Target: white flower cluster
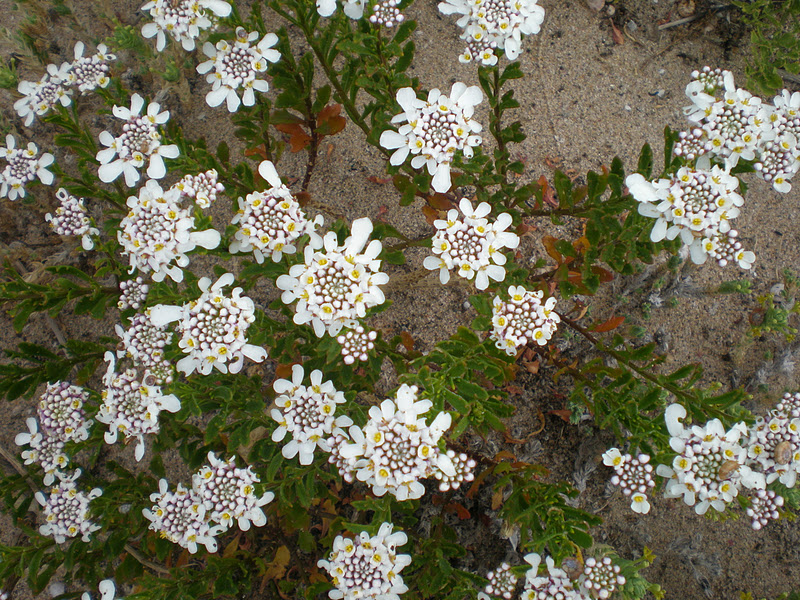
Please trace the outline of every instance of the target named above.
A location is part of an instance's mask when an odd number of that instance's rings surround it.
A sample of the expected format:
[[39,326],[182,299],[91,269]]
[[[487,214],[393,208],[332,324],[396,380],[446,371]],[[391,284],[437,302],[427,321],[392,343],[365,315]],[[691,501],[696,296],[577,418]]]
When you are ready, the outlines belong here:
[[292,439],[282,447],[282,455],[289,460],[299,456],[300,465],[310,465],[313,461],[315,448],[330,453],[329,437],[342,432],[342,428],[351,426],[354,422],[347,416],[335,417],[336,405],[345,403],[344,393],[335,389],[331,381],[322,382],[322,371],[314,370],[310,375],[310,386],[303,385],[304,371],[302,365],[296,364],[292,366],[292,380],[277,379],[272,388],[280,395],[275,398],[275,403],[279,409],[271,409],[271,416],[279,425],[272,435],[272,441],[281,442],[288,432]]
[[738,238],[738,232],[730,227],[730,220],[738,216],[744,199],[736,190],[740,180],[718,165],[709,166],[708,160],[701,158],[696,168],[682,166],[672,178],[648,181],[640,174],[629,175],[626,179],[626,184],[634,198],[639,202],[638,211],[642,215],[657,219],[649,237],[655,242],[680,237],[684,245],[688,247],[692,261],[697,264],[703,264],[711,256],[721,267],[734,262],[744,269],[749,269],[755,259],[754,252],[743,250]]
[[220,291],[234,282],[234,276],[227,272],[212,285],[210,278],[204,277],[199,280],[198,285],[202,293],[198,299],[182,306],[158,305],[150,309],[151,322],[156,326],[162,326],[175,321],[182,336],[178,346],[188,355],[177,363],[176,368],[188,376],[196,370],[206,376],[215,368],[224,373],[238,373],[242,368],[245,356],[256,362],[262,362],[267,356],[266,349],[247,343],[246,332],[255,317],[254,303],[249,297],[241,296],[242,288],[237,287],[232,290],[229,298]]
[[[98,590],[101,595],[100,600],[115,600],[116,591],[116,587],[113,580],[108,579],[106,580],[102,580],[98,585]],[[92,600],[91,596],[88,592],[84,592],[81,597],[81,600]],[[116,600],[123,600],[121,597]]]
[[647,498],[647,493],[655,484],[652,474],[654,468],[649,464],[650,456],[642,453],[635,457],[627,453],[623,455],[618,448],[611,448],[602,455],[604,465],[614,468],[615,474],[611,480],[612,484],[621,488],[624,495],[631,497],[631,508],[635,513],[647,514],[651,508]]
[[502,252],[503,248],[514,249],[519,245],[519,238],[514,232],[506,231],[513,221],[508,213],[501,213],[491,225],[487,217],[491,211],[490,205],[484,201],[473,210],[470,200],[462,198],[459,205],[463,218],[456,209],[448,210],[447,219],[433,221],[437,231],[432,240],[432,249],[435,255],[424,258],[424,268],[431,270],[439,270],[440,283],[445,284],[450,280],[450,270],[455,268],[460,276],[470,281],[474,277],[477,290],[485,290],[489,285],[489,280],[502,281],[506,274],[504,266],[506,259]]
[[224,186],[218,182],[218,173],[215,169],[211,169],[197,175],[185,175],[175,186],[181,193],[182,197],[187,197],[193,199],[197,206],[202,209],[207,209],[216,199],[218,194],[224,191]]
[[[343,12],[349,17],[354,20],[360,20],[363,16],[365,6],[368,0],[341,0],[343,5]],[[317,12],[324,17],[329,17],[334,13],[337,7],[337,0],[316,0]]]
[[25,126],[30,126],[36,116],[42,116],[59,104],[66,107],[71,104],[72,88],[77,88],[81,95],[98,87],[105,88],[109,83],[109,61],[115,60],[116,56],[107,52],[107,47],[103,44],[98,44],[96,54],[84,57],[85,44],[79,41],[74,48],[74,61],[70,63],[65,62],[59,67],[53,64],[47,65],[47,71],[38,82],[21,81],[18,86],[18,91],[24,96],[14,103],[14,108],[19,116],[24,119]]
[[147,176],[152,179],[161,179],[167,172],[163,158],[175,159],[180,153],[176,144],[164,145],[158,127],[169,120],[169,111],[161,111],[160,104],[153,102],[148,104],[144,115],[140,114],[144,106],[144,99],[138,94],[133,94],[130,109],[120,106],[114,106],[112,110],[114,117],[125,121],[121,134],[115,138],[108,130],[100,133],[99,140],[106,148],[99,151],[96,157],[100,164],[98,175],[101,181],[109,184],[124,174],[126,186],[134,187],[140,178],[139,169],[147,163]]
[[407,543],[407,535],[403,532],[393,532],[393,523],[383,523],[375,537],[363,532],[353,539],[337,536],[328,560],[319,560],[317,565],[327,571],[331,577],[335,588],[327,593],[332,600],[399,600],[399,595],[409,590],[403,581],[400,571],[411,563],[410,555],[397,553],[397,547]]
[[26,446],[30,448],[21,453],[25,465],[38,464],[44,471],[43,483],[47,486],[52,485],[56,477],[60,479],[66,477],[65,470],[69,463],[69,458],[65,452],[65,442],[58,438],[48,435],[46,431],[39,432],[37,420],[29,417],[26,421],[29,431],[18,434],[15,438],[15,443],[19,446]]
[[131,309],[138,310],[143,306],[149,292],[149,286],[140,275],[133,279],[121,281],[119,285],[120,289],[120,297],[118,303],[119,310],[124,310]]
[[335,232],[328,232],[323,239],[313,236],[304,251],[304,262],[291,267],[288,274],[279,276],[276,281],[276,286],[283,291],[281,298],[285,305],[297,301],[293,322],[299,325],[310,323],[318,337],[322,337],[327,333],[333,337],[345,326],[353,329],[357,319],[364,317],[367,309],[385,302],[385,297],[379,286],[388,282],[388,275],[379,271],[381,261],[377,259],[383,245],[377,240],[368,241],[373,229],[371,221],[365,217],[353,222],[350,235],[340,247]]
[[145,450],[144,435],[158,433],[160,429],[158,419],[161,411],[174,413],[180,410],[180,401],[174,394],[165,395],[148,370],[141,374],[135,369],[128,369],[120,373],[116,373],[116,359],[113,353],[107,352],[104,359],[109,363],[103,381],[105,388],[102,394],[102,403],[96,418],[100,422],[110,426],[104,437],[107,444],[115,444],[119,433],[138,442],[135,451],[135,458],[138,462],[143,458]]
[[784,499],[771,490],[767,490],[759,489],[750,497],[751,505],[746,511],[747,516],[751,518],[751,527],[756,531],[760,530],[772,520],[776,520],[780,518],[780,511],[784,504]]
[[678,404],[671,404],[665,412],[665,420],[671,437],[670,446],[677,454],[671,466],[658,465],[656,471],[658,475],[668,478],[664,494],[666,498],[682,498],[686,504],[695,507],[696,514],[704,514],[710,506],[721,513],[737,495],[743,486],[749,489],[764,489],[766,484],[764,474],[753,470],[747,464],[747,450],[740,445],[740,439],[748,433],[744,423],[737,423],[727,433],[718,418],[708,422],[704,427],[696,426],[685,428],[682,421],[686,416],[686,409]]
[[706,67],[701,71],[692,72],[693,80],[687,85],[686,94],[693,104],[685,109],[686,116],[695,127],[682,135],[675,149],[676,154],[691,159],[707,154],[723,160],[727,169],[734,167],[740,159],[755,162],[754,167],[761,177],[772,184],[776,192],[787,193],[791,188],[790,180],[800,169],[800,93],[784,90],[769,103],[741,88],[736,88],[732,72]]
[[473,481],[475,477],[473,472],[477,464],[475,460],[469,457],[464,453],[457,453],[452,450],[447,450],[447,456],[453,464],[454,471],[454,475],[449,475],[440,469],[434,470],[434,478],[439,481],[439,491],[444,492],[458,489],[462,483]]
[[240,226],[229,249],[232,254],[252,252],[258,264],[263,264],[265,254],[269,255],[274,262],[280,262],[284,254],[294,254],[297,249],[294,244],[303,234],[309,234],[317,245],[321,247],[321,240],[314,230],[323,223],[323,218],[320,214],[312,221],[308,220],[297,200],[282,182],[272,162],[264,161],[259,164],[259,173],[270,185],[270,189],[250,193],[245,199],[239,198],[239,208],[231,223]]
[[[213,108],[225,102],[230,113],[236,112],[241,104],[252,107],[255,103],[255,91],[267,92],[270,86],[266,80],[257,78],[259,74],[267,70],[268,62],[277,62],[280,58],[280,52],[272,48],[278,43],[278,37],[272,33],[267,34],[256,44],[252,44],[259,36],[258,32],[248,32],[239,26],[236,31],[236,39],[232,44],[224,40],[219,41],[215,46],[208,42],[203,45],[203,52],[210,60],[200,63],[197,67],[197,73],[206,74],[206,81],[212,85],[212,89],[206,96],[206,102]],[[240,88],[244,90],[241,100],[237,92]]]
[[361,325],[357,325],[355,328],[347,330],[344,334],[340,335],[336,338],[342,348],[341,352],[344,364],[351,365],[357,360],[364,362],[368,360],[368,354],[374,347],[374,340],[377,339],[377,332],[372,330],[368,331]]
[[49,385],[40,398],[37,409],[37,415],[43,431],[49,436],[65,442],[74,441],[83,441],[87,439],[92,421],[85,418],[85,413],[83,406],[89,396],[88,392],[82,388],[60,381]]
[[389,28],[404,21],[405,18],[398,7],[399,0],[379,0],[372,5],[372,13],[369,18],[370,22],[376,25],[383,26]]
[[60,202],[59,208],[55,212],[55,216],[49,213],[45,214],[45,221],[49,223],[56,234],[62,236],[82,236],[82,246],[84,250],[91,250],[94,246],[93,237],[99,236],[99,229],[92,227],[93,223],[87,212],[83,199],[78,199],[68,193],[63,187],[55,193]]
[[6,160],[7,164],[0,174],[0,198],[8,197],[12,201],[26,196],[25,185],[38,178],[44,185],[52,185],[55,176],[46,168],[54,162],[54,156],[49,153],[44,153],[37,159],[38,147],[30,141],[25,149],[16,147],[16,139],[9,133],[6,137],[6,147],[0,147],[0,157]]
[[521,52],[521,41],[522,35],[538,34],[546,11],[537,4],[537,0],[445,0],[438,4],[440,12],[447,15],[454,14],[461,15],[457,23],[464,31],[460,38],[467,41],[467,49],[459,58],[460,62],[470,62],[477,59],[485,65],[493,65],[497,63],[497,58],[493,51],[494,47],[503,49],[510,60],[515,60]]
[[337,451],[331,458],[332,463],[340,462],[339,469],[355,474],[357,479],[368,484],[376,496],[383,496],[387,491],[401,501],[420,498],[426,491],[419,479],[434,477],[439,470],[450,477],[457,475],[452,459],[438,448],[439,440],[451,425],[451,416],[445,412],[439,413],[431,424],[427,425],[424,415],[433,405],[428,399],[417,400],[418,388],[404,384],[397,390],[395,402],[389,399],[369,409],[369,421],[363,428],[353,425],[349,430],[350,440],[337,435],[328,443],[340,445]]
[[492,321],[493,329],[490,335],[498,349],[504,350],[510,356],[516,355],[518,349],[534,341],[539,345],[545,345],[551,338],[561,320],[554,311],[556,300],[553,296],[543,303],[541,300],[543,296],[543,291],[529,291],[521,286],[510,286],[508,290],[509,300],[504,302],[499,295],[494,298]]
[[513,597],[517,582],[517,578],[511,570],[510,564],[504,562],[496,569],[488,572],[486,576],[488,583],[484,589],[484,592],[489,595],[503,598],[509,600]]
[[137,313],[131,319],[131,326],[126,330],[120,325],[115,325],[115,331],[121,339],[121,348],[117,350],[117,358],[130,358],[135,366],[143,368],[153,376],[157,385],[172,383],[172,366],[164,357],[164,349],[170,342],[173,334],[167,330],[166,326],[156,326],[151,322],[148,310],[143,313]]
[[415,90],[409,87],[398,90],[396,98],[403,111],[392,118],[392,123],[404,123],[398,131],[388,130],[381,133],[380,146],[395,151],[390,158],[391,165],[400,165],[412,154],[411,166],[416,169],[426,166],[429,174],[433,176],[431,185],[435,191],[445,193],[451,189],[450,166],[456,152],[460,150],[469,159],[473,154],[473,148],[481,144],[481,138],[478,134],[483,127],[472,119],[475,107],[483,101],[483,94],[478,86],[467,87],[463,82],[453,84],[449,97],[436,89],[430,90],[426,102],[417,98]]
[[215,536],[226,531],[236,523],[243,532],[249,530],[251,524],[257,527],[266,525],[266,516],[261,507],[274,500],[274,494],[268,491],[261,496],[255,495],[255,485],[261,481],[250,467],[243,469],[236,467],[233,456],[227,462],[219,459],[211,451],[208,455],[209,463],[192,476],[192,488],[186,488],[179,483],[175,492],[169,491],[167,481],[161,478],[158,492],[151,494],[150,500],[156,504],[150,509],[143,509],[143,515],[152,522],[149,527],[171,541],[187,549],[193,554],[197,552],[198,544],[205,546],[208,552],[216,552],[217,546]]
[[174,186],[165,192],[156,181],[150,179],[139,190],[138,196],[130,196],[126,202],[130,210],[121,222],[117,237],[124,255],[128,256],[131,266],[131,273],[135,270],[145,273],[152,272],[153,281],[160,282],[167,276],[177,282],[183,281],[183,268],[190,264],[187,254],[199,246],[208,249],[214,249],[219,245],[221,238],[220,233],[214,229],[193,232],[195,221],[191,207],[180,207],[181,191]]
[[226,17],[231,13],[231,5],[223,0],[149,0],[140,10],[148,12],[153,21],[144,25],[142,29],[142,36],[148,39],[156,36],[156,47],[159,52],[165,49],[168,35],[181,44],[184,50],[191,51],[195,49],[195,41],[203,31],[213,29],[216,25],[217,18]]
[[526,574],[525,586],[520,600],[574,600],[607,599],[620,586],[626,584],[626,578],[620,574],[620,567],[614,564],[611,558],[607,556],[599,559],[592,557],[586,558],[581,572],[575,576],[573,581],[564,569],[557,568],[551,556],[546,558],[546,571],[540,576],[538,572],[541,562],[540,555],[533,553],[524,557],[531,567]]
[[[100,526],[93,523],[89,520],[89,504],[91,500],[103,494],[99,488],[92,489],[88,494],[78,489],[73,479],[64,479],[57,485],[50,490],[49,495],[45,496],[42,492],[36,492],[35,498],[42,508],[46,523],[39,527],[39,532],[43,535],[53,537],[57,544],[63,544],[67,538],[73,538],[80,535],[83,542],[89,542],[91,533],[100,530]],[[74,477],[78,476],[81,471],[77,470]]]

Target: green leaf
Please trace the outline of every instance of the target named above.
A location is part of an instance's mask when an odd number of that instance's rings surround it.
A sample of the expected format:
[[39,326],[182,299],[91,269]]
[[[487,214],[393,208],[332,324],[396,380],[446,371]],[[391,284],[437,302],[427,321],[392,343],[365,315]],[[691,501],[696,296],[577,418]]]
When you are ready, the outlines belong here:
[[646,143],[641,150],[638,161],[637,172],[643,175],[646,179],[650,179],[652,174],[653,158],[653,154],[650,145]]

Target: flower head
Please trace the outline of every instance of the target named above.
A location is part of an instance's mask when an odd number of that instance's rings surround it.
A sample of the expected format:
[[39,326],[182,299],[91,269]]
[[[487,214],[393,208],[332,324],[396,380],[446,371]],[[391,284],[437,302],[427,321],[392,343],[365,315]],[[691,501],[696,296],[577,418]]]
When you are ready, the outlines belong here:
[[110,70],[109,61],[115,60],[116,56],[108,52],[106,45],[101,43],[97,47],[97,52],[89,56],[83,56],[85,45],[79,40],[74,47],[74,59],[67,75],[67,83],[77,88],[82,95],[99,87],[104,88],[108,86],[110,82],[109,74]]
[[198,493],[179,484],[174,492],[169,491],[167,480],[161,479],[159,483],[159,491],[150,495],[150,500],[155,503],[152,508],[143,510],[143,514],[150,522],[149,529],[157,532],[162,536],[186,549],[193,554],[198,551],[198,544],[205,546],[208,552],[216,552],[217,546],[215,536],[225,528],[218,526],[210,526],[206,514],[207,509],[202,498]]
[[132,309],[137,310],[141,308],[146,300],[149,291],[149,287],[141,276],[132,279],[120,281],[120,297],[118,303],[118,309],[123,310]]
[[81,236],[83,250],[91,250],[94,246],[93,238],[99,236],[100,232],[93,224],[92,220],[88,215],[83,199],[78,199],[70,195],[65,189],[61,188],[55,193],[61,204],[54,215],[47,213],[44,220],[49,223],[55,233],[62,236]]
[[18,86],[18,91],[24,96],[14,103],[14,108],[19,116],[24,119],[24,124],[27,128],[32,124],[36,116],[42,116],[58,105],[69,106],[72,100],[71,96],[72,92],[69,86],[70,63],[63,63],[60,68],[54,64],[48,65],[45,73],[38,82],[21,81]]
[[18,434],[15,438],[15,443],[20,446],[26,446],[30,447],[21,453],[25,465],[36,463],[44,470],[43,484],[47,486],[52,485],[56,477],[60,479],[65,478],[65,470],[69,463],[69,458],[64,451],[66,442],[56,437],[52,437],[38,430],[38,424],[35,418],[28,418],[26,421],[29,431]]
[[406,123],[399,127],[398,131],[388,130],[381,133],[380,146],[395,151],[389,160],[392,165],[402,164],[410,154],[414,155],[410,163],[415,170],[427,165],[428,173],[433,176],[432,187],[437,192],[448,192],[451,186],[450,165],[456,152],[460,150],[467,159],[473,155],[473,147],[480,145],[481,139],[478,134],[482,129],[481,125],[472,119],[474,109],[484,98],[479,86],[467,87],[464,83],[458,82],[453,85],[449,97],[436,89],[431,90],[426,101],[419,100],[413,88],[402,88],[397,93],[397,102],[404,111],[392,118],[392,123]]
[[509,600],[513,597],[517,582],[517,578],[510,569],[510,565],[504,562],[497,568],[487,573],[486,577],[489,582],[484,589],[485,594]]
[[616,588],[625,584],[626,580],[624,576],[620,575],[620,567],[612,562],[611,558],[607,556],[599,560],[592,557],[587,558],[584,564],[584,568],[583,573],[580,578],[580,585],[589,593],[592,598],[598,598],[604,600],[610,597]]
[[15,137],[9,133],[6,137],[6,147],[0,147],[0,158],[5,158],[7,165],[0,174],[0,198],[7,197],[13,201],[26,195],[25,185],[38,178],[44,185],[51,185],[54,180],[53,174],[46,168],[54,162],[53,154],[45,153],[38,157],[38,147],[32,142],[28,143],[26,148],[17,148]]
[[231,12],[231,5],[223,0],[151,0],[142,6],[142,10],[148,12],[153,21],[144,25],[142,29],[142,36],[149,39],[156,36],[156,48],[160,53],[166,46],[167,34],[181,44],[184,50],[191,51],[195,49],[195,41],[203,31],[214,29],[218,18],[228,16]]
[[130,327],[126,330],[119,325],[115,326],[116,333],[121,339],[121,347],[117,351],[117,358],[128,357],[133,361],[134,365],[148,371],[155,379],[157,384],[171,383],[172,379],[171,365],[164,357],[164,349],[170,342],[173,334],[167,330],[166,326],[156,326],[151,322],[148,310],[143,313],[138,313],[132,317]]
[[89,542],[91,533],[100,529],[100,526],[93,523],[89,520],[89,504],[91,500],[102,495],[102,490],[95,488],[87,494],[77,488],[74,480],[62,480],[59,484],[52,488],[47,496],[40,492],[35,493],[36,501],[42,506],[42,510],[46,523],[39,527],[39,532],[43,535],[53,537],[57,543],[62,544],[69,538],[73,538],[81,535],[82,541]]
[[631,508],[635,513],[645,514],[649,512],[650,506],[647,497],[647,493],[655,484],[652,476],[653,468],[649,463],[650,457],[645,454],[639,454],[636,458],[629,454],[623,454],[615,447],[603,454],[603,463],[614,469],[615,473],[611,480],[612,484],[621,488],[624,495],[631,498]]
[[83,405],[89,397],[88,392],[82,388],[61,381],[48,385],[40,398],[37,409],[38,417],[44,434],[62,441],[82,441],[87,439],[92,421],[86,419]]
[[354,329],[349,329],[344,333],[336,338],[342,348],[341,352],[344,364],[351,365],[357,360],[363,362],[369,359],[368,352],[374,348],[374,342],[377,337],[377,332],[372,330],[368,331],[361,325],[357,325]]
[[556,330],[561,318],[553,311],[556,303],[555,298],[549,298],[546,302],[542,302],[543,291],[526,291],[522,286],[510,286],[508,292],[510,300],[504,301],[497,295],[493,302],[493,315],[492,319],[493,329],[490,335],[497,347],[513,357],[519,349],[534,341],[539,345],[545,345]]
[[[203,47],[203,52],[210,59],[196,66],[199,74],[207,74],[206,81],[212,84],[212,90],[206,95],[206,101],[210,107],[217,107],[225,101],[229,112],[235,112],[241,104],[252,107],[255,103],[255,91],[268,92],[269,86],[266,80],[257,78],[259,74],[267,70],[268,62],[278,62],[281,53],[273,48],[278,42],[278,37],[272,33],[267,34],[258,43],[252,44],[259,36],[258,32],[247,33],[241,26],[236,31],[236,40],[232,43],[223,40],[214,45],[207,41]],[[243,90],[242,99],[238,94],[239,89]]]
[[224,186],[218,182],[218,174],[215,169],[211,169],[197,175],[186,175],[174,186],[181,192],[181,196],[190,198],[194,200],[198,207],[202,209],[207,209],[216,199],[219,192],[224,192]]

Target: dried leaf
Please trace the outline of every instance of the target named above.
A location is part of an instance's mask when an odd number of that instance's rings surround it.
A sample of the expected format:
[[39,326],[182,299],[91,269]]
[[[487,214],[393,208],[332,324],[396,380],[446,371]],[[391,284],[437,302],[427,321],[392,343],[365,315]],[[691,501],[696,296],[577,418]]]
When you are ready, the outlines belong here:
[[620,45],[624,44],[624,36],[620,29],[617,28],[613,21],[609,19],[611,25],[612,31],[612,38],[615,44]]
[[275,379],[291,379],[292,372],[292,368],[293,364],[289,364],[281,363],[276,366],[275,373]]
[[427,205],[422,207],[422,211],[428,224],[433,225],[434,221],[439,220],[439,214],[437,210]]
[[503,490],[501,489],[495,492],[492,496],[491,501],[491,510],[498,510],[502,506],[503,502]]
[[287,546],[283,545],[278,548],[276,552],[275,557],[268,565],[264,577],[267,579],[281,579],[285,574],[291,557]]
[[438,210],[447,211],[454,207],[452,201],[446,195],[439,193],[435,193],[428,196],[427,199],[429,205],[434,208]]
[[566,422],[570,423],[571,410],[567,409],[559,409],[553,410],[548,411],[548,414],[551,414],[560,418]]
[[403,331],[400,333],[401,341],[402,345],[403,345],[407,352],[412,352],[414,348],[415,341],[409,333]]
[[536,375],[540,368],[540,362],[538,358],[534,361],[526,362],[522,363],[522,365],[526,370],[529,374]]
[[389,177],[387,178],[380,178],[376,176],[367,176],[367,179],[372,182],[378,184],[385,184],[393,181],[393,178]]
[[296,153],[306,148],[311,141],[311,138],[299,124],[293,123],[275,124],[275,128],[282,132],[290,135],[289,141],[290,145],[290,150],[292,153]]
[[607,332],[617,328],[624,322],[625,316],[620,315],[611,318],[605,322],[591,329],[594,331],[602,333],[603,332]]
[[229,544],[225,548],[222,554],[223,558],[230,558],[235,554],[239,547],[239,542],[241,535],[240,531]]
[[340,115],[342,106],[339,104],[329,104],[320,112],[317,118],[317,133],[322,136],[330,135],[334,135],[342,131],[345,127],[346,123],[346,119]]
[[247,149],[244,151],[244,155],[248,157],[256,156],[260,157],[264,160],[268,160],[268,156],[266,150],[266,146],[263,144],[256,147]]
[[469,510],[459,503],[455,502],[451,502],[446,505],[445,508],[448,512],[451,512],[457,515],[460,520],[467,520],[471,518]]
[[305,191],[301,191],[294,194],[294,195],[298,203],[301,207],[305,207],[311,200],[311,196],[309,192]]
[[494,460],[497,461],[504,459],[512,460],[512,461],[516,460],[516,456],[510,452],[506,450],[502,450],[494,456]]
[[549,256],[551,257],[559,264],[563,263],[564,258],[561,254],[555,247],[555,242],[558,241],[554,236],[547,235],[542,238],[542,243],[546,250]]

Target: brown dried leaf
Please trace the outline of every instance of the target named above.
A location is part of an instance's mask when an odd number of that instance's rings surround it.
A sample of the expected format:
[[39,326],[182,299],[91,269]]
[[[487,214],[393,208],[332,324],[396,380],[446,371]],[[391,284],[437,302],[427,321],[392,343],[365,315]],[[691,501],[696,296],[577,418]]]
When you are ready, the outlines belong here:
[[614,24],[613,20],[609,19],[611,25],[612,31],[612,38],[615,44],[620,45],[624,44],[624,36],[621,30]]
[[389,183],[393,181],[393,178],[389,177],[387,178],[382,178],[375,176],[367,176],[367,179],[372,182],[378,184],[384,184]]
[[339,104],[329,104],[320,112],[317,118],[317,133],[322,136],[330,135],[334,135],[342,131],[345,127],[346,123],[346,119],[340,115],[342,106]]
[[267,569],[264,576],[267,579],[281,579],[285,574],[291,557],[287,546],[283,545],[278,548],[276,552],[275,557],[268,565]]
[[439,214],[437,210],[430,206],[422,206],[422,211],[425,218],[427,222],[431,225],[433,225],[434,221],[439,219]]
[[596,332],[607,332],[617,328],[624,322],[625,316],[620,315],[611,318],[605,322],[591,329]]
[[491,510],[498,510],[502,506],[503,502],[503,490],[501,489],[495,492],[492,496],[491,503]]
[[408,353],[413,351],[415,342],[411,335],[405,331],[400,332],[401,342],[402,344]]
[[444,509],[457,515],[460,520],[467,520],[471,518],[471,515],[468,509],[459,503],[455,502],[451,502],[446,505]]
[[289,135],[290,152],[296,153],[306,148],[311,141],[311,138],[299,124],[293,123],[284,123],[275,125],[275,128],[284,133],[290,134]]
[[529,374],[536,375],[540,368],[540,362],[538,358],[534,361],[521,363],[526,370]]

